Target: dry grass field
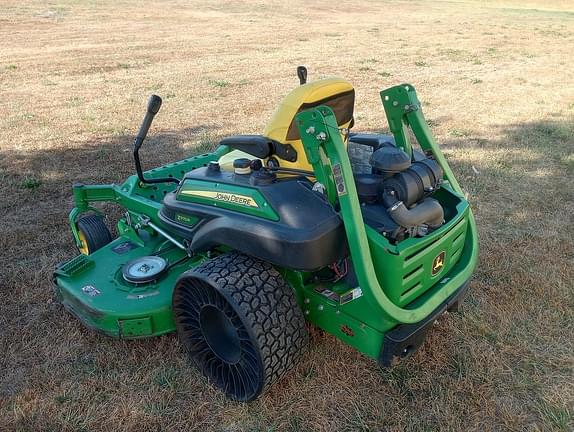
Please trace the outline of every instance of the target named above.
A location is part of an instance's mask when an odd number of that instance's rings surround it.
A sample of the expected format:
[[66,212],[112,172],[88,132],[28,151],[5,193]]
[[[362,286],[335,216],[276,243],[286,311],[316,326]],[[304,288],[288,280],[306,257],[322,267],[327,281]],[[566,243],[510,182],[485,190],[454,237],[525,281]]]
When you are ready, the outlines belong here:
[[[230,431],[573,430],[574,421],[574,4],[569,0],[437,1],[188,1],[0,0],[0,430],[213,430]],[[51,273],[55,263],[75,256],[66,217],[71,205],[71,183],[120,182],[133,172],[130,148],[150,92],[165,98],[143,152],[146,166],[159,165],[211,146],[228,133],[260,133],[281,97],[298,84],[294,67],[307,64],[311,79],[333,75],[345,77],[357,87],[356,130],[377,131],[387,128],[377,91],[402,82],[415,84],[431,127],[474,207],[480,234],[480,263],[461,313],[442,317],[418,354],[388,371],[322,332],[312,330],[312,348],[294,372],[253,404],[229,402],[186,362],[174,335],[131,342],[111,340],[86,330],[52,300]]]

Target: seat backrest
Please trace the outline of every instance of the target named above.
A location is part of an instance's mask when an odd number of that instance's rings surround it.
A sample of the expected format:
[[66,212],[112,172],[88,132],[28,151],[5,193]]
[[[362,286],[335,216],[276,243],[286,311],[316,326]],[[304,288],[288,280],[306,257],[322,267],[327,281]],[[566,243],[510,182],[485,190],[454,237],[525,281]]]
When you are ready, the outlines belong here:
[[348,128],[353,119],[353,115],[355,94],[353,86],[348,82],[339,78],[329,78],[311,82],[300,86],[295,89],[284,98],[266,128],[263,135],[279,142],[292,145],[298,153],[298,158],[296,162],[290,162],[280,159],[280,165],[284,167],[313,170],[308,161],[300,138],[298,129],[295,123],[295,115],[301,111],[318,106],[325,105],[333,109],[340,128]]

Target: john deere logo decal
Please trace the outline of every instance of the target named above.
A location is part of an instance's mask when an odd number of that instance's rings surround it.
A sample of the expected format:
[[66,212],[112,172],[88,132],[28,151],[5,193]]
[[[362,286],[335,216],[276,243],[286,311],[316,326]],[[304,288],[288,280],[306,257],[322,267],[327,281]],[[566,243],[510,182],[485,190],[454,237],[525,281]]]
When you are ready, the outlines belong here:
[[445,252],[443,251],[433,259],[432,267],[431,272],[433,277],[434,276],[440,272],[444,266],[445,256]]
[[212,199],[219,201],[242,205],[250,207],[259,207],[253,198],[247,196],[230,193],[210,191],[196,190],[189,190],[185,189],[180,191],[180,194]]

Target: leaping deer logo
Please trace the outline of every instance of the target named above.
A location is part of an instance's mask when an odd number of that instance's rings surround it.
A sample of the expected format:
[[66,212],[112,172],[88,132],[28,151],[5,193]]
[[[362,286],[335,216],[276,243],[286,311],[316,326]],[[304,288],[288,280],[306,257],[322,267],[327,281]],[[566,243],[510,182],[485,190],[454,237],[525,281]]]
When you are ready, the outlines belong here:
[[441,271],[444,266],[445,253],[446,252],[442,251],[434,258],[432,265],[432,270],[431,272],[433,276],[437,274]]

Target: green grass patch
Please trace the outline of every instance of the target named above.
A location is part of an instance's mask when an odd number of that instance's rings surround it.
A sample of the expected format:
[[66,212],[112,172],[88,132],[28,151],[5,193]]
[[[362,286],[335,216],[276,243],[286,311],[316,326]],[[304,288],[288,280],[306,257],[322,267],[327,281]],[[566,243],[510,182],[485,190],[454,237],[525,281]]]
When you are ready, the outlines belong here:
[[496,166],[501,169],[504,170],[508,170],[512,169],[512,165],[508,160],[504,159],[500,159],[496,161]]
[[439,53],[445,56],[451,60],[457,61],[464,61],[465,58],[469,55],[468,51],[459,49],[452,49],[448,48],[450,49],[441,49],[440,48]]
[[438,54],[444,58],[454,62],[465,62],[478,65],[483,63],[476,53],[475,54],[467,50],[447,48],[448,49],[439,49]]
[[561,159],[561,161],[565,166],[569,173],[573,173],[574,171],[574,154],[570,154],[565,156],[564,155]]
[[545,122],[538,125],[534,128],[535,133],[541,137],[553,140],[559,140],[566,141],[571,140],[574,136],[574,132],[573,128],[566,124],[556,124],[548,122]]
[[450,136],[457,137],[466,137],[470,136],[470,131],[464,129],[460,129],[457,128],[453,129],[452,129],[448,132]]
[[163,389],[176,390],[179,382],[181,382],[179,371],[174,367],[168,367],[158,371],[154,378],[154,384]]
[[68,99],[67,104],[70,107],[77,107],[83,105],[85,102],[85,98],[78,96],[73,96]]
[[314,366],[312,365],[310,365],[307,369],[303,371],[303,377],[306,379],[313,379],[317,377],[317,372]]
[[546,401],[541,401],[538,405],[538,410],[541,417],[549,430],[572,431],[572,427],[574,426],[574,411],[564,406],[557,406]]
[[212,79],[207,82],[213,87],[220,88],[228,87],[229,83],[227,80],[221,79]]
[[193,145],[193,152],[196,154],[200,154],[209,152],[214,150],[213,149],[217,146],[218,138],[213,135],[207,131],[202,131],[199,139]]
[[61,404],[72,401],[72,397],[68,395],[64,394],[63,395],[59,395],[55,397],[55,401]]
[[167,416],[172,415],[176,412],[176,408],[170,404],[169,400],[152,400],[154,401],[149,401],[143,405],[143,411],[147,414],[151,416]]
[[302,417],[298,416],[294,416],[290,418],[288,426],[287,431],[292,432],[302,432],[308,430],[304,425],[304,421]]
[[464,354],[458,353],[454,353],[451,359],[450,364],[452,371],[454,377],[459,380],[463,379],[469,375],[471,366],[470,367],[470,362],[468,357]]
[[36,178],[31,177],[24,179],[20,184],[22,188],[31,190],[36,189],[40,187],[42,183],[41,180],[40,180]]

